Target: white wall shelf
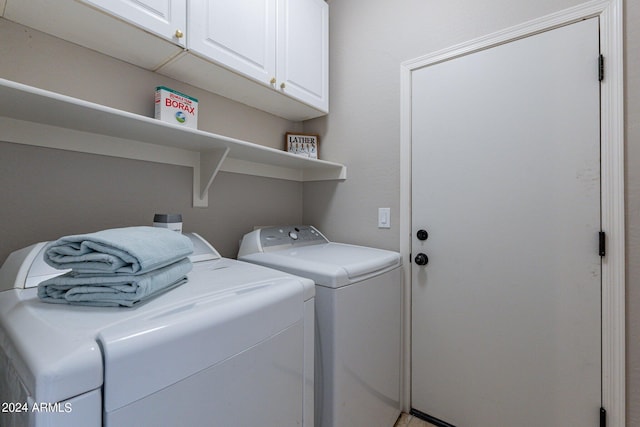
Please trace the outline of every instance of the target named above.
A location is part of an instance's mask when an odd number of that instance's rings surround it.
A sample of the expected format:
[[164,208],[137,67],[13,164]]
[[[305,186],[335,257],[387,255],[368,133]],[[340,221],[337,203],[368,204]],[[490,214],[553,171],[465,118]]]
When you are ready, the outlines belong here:
[[205,208],[208,204],[208,190],[218,171],[224,171],[297,181],[346,180],[346,166],[337,163],[306,158],[279,150],[207,132],[181,127],[150,118],[6,80],[0,78],[0,140],[8,142],[132,159],[193,167],[193,205]]

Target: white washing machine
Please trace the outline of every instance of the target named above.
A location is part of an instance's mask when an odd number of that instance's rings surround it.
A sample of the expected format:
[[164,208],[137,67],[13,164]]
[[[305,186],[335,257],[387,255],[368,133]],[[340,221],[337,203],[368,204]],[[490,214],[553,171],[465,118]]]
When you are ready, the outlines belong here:
[[402,281],[400,253],[359,246],[329,242],[318,230],[310,226],[283,226],[257,229],[245,235],[241,243],[238,259],[270,267],[312,279],[316,284],[316,324],[317,328],[316,353],[316,384],[316,427],[392,427],[400,412],[401,318]]
[[104,308],[43,303],[36,297],[37,283],[62,272],[46,265],[42,258],[43,242],[13,253],[0,270],[0,332],[0,423],[3,427],[50,426],[80,427],[161,426],[313,426],[313,282],[274,270],[220,257],[213,247],[196,235],[189,235],[196,247],[193,270],[188,274],[188,282],[135,308]]

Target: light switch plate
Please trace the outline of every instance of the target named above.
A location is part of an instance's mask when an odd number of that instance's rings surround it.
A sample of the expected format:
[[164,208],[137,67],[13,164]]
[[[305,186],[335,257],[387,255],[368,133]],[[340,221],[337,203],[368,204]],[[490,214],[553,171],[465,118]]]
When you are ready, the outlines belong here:
[[379,208],[378,211],[378,228],[389,228],[391,227],[390,220],[390,208]]

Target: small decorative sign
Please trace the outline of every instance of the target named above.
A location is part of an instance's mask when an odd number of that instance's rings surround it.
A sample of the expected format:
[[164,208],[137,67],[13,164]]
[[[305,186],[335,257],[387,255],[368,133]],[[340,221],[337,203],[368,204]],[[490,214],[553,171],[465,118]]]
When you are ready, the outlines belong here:
[[286,141],[285,149],[289,152],[298,155],[311,158],[318,159],[319,137],[318,135],[314,135],[293,133],[287,133],[285,143]]

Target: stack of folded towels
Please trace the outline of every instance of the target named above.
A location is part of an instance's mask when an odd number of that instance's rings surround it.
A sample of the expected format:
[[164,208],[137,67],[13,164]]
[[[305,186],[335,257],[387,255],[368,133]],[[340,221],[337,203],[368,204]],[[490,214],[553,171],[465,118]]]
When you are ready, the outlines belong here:
[[72,269],[67,273],[39,283],[38,296],[43,302],[98,306],[121,306],[130,307],[140,302],[156,296],[186,282],[186,276],[193,266],[187,257],[193,252],[193,245],[190,239],[177,232],[162,228],[148,227],[129,227],[107,230],[81,235],[67,236],[48,244],[43,257],[46,263],[57,269]]

